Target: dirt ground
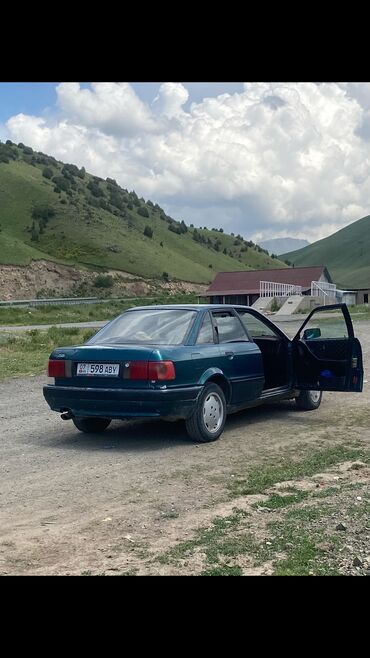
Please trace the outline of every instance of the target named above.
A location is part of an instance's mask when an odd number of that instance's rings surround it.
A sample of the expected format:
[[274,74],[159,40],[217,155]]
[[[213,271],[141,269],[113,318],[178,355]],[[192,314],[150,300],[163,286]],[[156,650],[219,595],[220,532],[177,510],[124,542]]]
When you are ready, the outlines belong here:
[[[369,384],[365,381],[363,394],[325,393],[320,409],[313,412],[298,412],[293,401],[256,408],[229,417],[222,437],[215,443],[198,445],[188,441],[183,423],[145,422],[113,422],[104,434],[87,436],[79,433],[70,422],[63,422],[57,414],[49,410],[42,396],[43,375],[23,379],[3,381],[0,386],[0,574],[144,574],[153,575],[199,573],[203,567],[203,553],[197,552],[189,559],[175,563],[158,558],[182,542],[191,541],[197,528],[206,527],[216,516],[225,517],[237,508],[248,512],[248,530],[256,537],[264,537],[266,515],[253,503],[266,500],[267,494],[230,498],[230,482],[250,467],[270,462],[284,454],[293,454],[347,441],[370,445]],[[335,485],[340,477],[366,488],[369,484],[369,468],[343,464],[324,473],[321,484]],[[370,374],[367,369],[370,356],[370,322],[357,322],[355,330],[363,345],[366,380]],[[244,574],[272,573],[268,559],[259,568],[246,555],[242,570]],[[317,478],[302,478],[297,488],[321,486]],[[370,555],[370,532],[361,535],[363,553]],[[295,329],[295,322],[284,327],[291,335]]]
[[[92,270],[63,265],[47,261],[33,261],[27,266],[13,266],[0,264],[0,300],[36,299],[38,293],[42,293],[42,297],[100,296],[103,289],[95,288],[93,284],[98,272]],[[107,270],[103,272],[113,277],[113,286],[109,289],[111,296],[144,296],[155,295],[161,292],[177,293],[181,292],[203,294],[208,286],[184,282],[169,282],[147,279],[117,270]]]

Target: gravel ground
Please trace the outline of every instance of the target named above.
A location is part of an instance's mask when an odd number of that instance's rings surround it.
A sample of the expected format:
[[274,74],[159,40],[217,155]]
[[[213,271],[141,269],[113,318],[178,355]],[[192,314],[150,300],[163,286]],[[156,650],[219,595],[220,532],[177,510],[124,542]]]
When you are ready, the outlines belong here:
[[[369,412],[369,385],[365,382],[363,394],[326,393],[319,411],[304,413],[298,412],[293,402],[265,406],[230,416],[221,439],[213,444],[197,445],[188,441],[183,424],[158,422],[113,422],[104,434],[87,436],[79,433],[70,422],[62,422],[58,414],[49,410],[42,396],[43,375],[0,382],[0,574],[80,574],[84,572],[117,573],[135,568],[151,574],[177,573],[150,561],[143,567],[139,567],[153,551],[163,550],[190,537],[194,529],[226,504],[226,486],[222,481],[231,477],[244,464],[254,465],[275,458],[283,449],[296,450],[322,447],[327,442],[358,440],[369,445],[370,427],[363,420]],[[354,326],[362,343],[365,360],[365,373],[370,354],[370,322],[363,321]],[[362,560],[368,555],[366,534],[361,536],[365,543],[361,550]],[[289,323],[289,334],[295,331],[295,323]]]

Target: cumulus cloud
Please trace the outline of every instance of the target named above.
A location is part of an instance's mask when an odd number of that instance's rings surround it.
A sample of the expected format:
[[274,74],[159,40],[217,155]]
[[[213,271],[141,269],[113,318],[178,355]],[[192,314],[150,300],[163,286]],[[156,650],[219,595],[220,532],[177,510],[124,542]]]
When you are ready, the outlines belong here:
[[189,93],[185,87],[180,83],[163,83],[160,87],[157,95],[152,104],[153,109],[160,114],[170,118],[178,116],[183,113],[182,107],[187,101],[189,97]]
[[54,117],[34,117],[20,114],[8,119],[7,129],[12,140],[23,142],[65,161],[73,162],[102,177],[114,177],[121,185],[162,204],[175,217],[197,225],[220,226],[254,240],[288,236],[318,239],[369,213],[370,167],[368,143],[370,139],[370,85],[357,83],[246,83],[240,92],[208,97],[183,109],[189,98],[187,87],[180,83],[163,83],[152,104],[144,103],[128,83],[94,83],[90,89],[82,89],[78,83],[64,83],[57,86],[58,110]]
[[147,105],[141,101],[129,83],[92,83],[91,90],[82,88],[78,83],[60,83],[56,89],[59,107],[72,122],[80,123],[85,126],[95,128],[112,135],[123,136],[128,136],[143,132],[151,132],[156,130],[156,123]]

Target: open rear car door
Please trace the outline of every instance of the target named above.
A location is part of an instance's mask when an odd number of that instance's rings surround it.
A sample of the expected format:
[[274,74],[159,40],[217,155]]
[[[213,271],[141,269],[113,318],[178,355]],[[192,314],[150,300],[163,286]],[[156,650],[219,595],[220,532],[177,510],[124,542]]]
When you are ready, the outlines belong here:
[[309,314],[292,341],[295,379],[295,387],[300,390],[346,391],[361,392],[363,387],[363,369],[362,350],[359,340],[355,337],[351,319],[346,303],[333,305],[317,307]]

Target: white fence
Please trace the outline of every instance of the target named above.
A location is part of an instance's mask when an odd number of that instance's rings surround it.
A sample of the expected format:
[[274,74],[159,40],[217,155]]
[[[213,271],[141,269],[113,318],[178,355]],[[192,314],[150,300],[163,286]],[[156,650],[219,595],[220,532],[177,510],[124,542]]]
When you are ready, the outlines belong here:
[[302,287],[297,285],[279,283],[267,281],[260,281],[260,297],[287,297],[293,295],[302,295]]
[[327,298],[332,298],[337,299],[337,291],[336,284],[332,284],[325,282],[315,281],[311,281],[311,296],[315,296]]

